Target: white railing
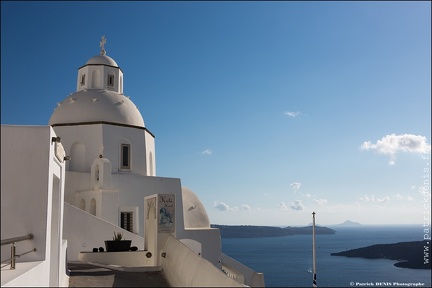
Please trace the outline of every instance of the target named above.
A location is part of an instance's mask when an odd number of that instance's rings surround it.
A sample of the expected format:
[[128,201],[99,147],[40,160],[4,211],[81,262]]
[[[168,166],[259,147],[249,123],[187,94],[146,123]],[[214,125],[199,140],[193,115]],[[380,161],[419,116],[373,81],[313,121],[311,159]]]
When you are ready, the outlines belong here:
[[[18,255],[16,254],[16,250],[15,243],[18,242],[27,240],[31,240],[35,237],[30,233],[29,235],[17,237],[1,240],[1,246],[11,244],[11,257],[1,262],[1,264],[5,263],[10,261],[10,269],[12,270],[15,269],[15,264],[16,258],[18,258],[26,254],[37,251],[36,250],[36,248]],[[9,262],[8,264],[1,266],[1,268],[5,267],[5,266],[9,265]]]

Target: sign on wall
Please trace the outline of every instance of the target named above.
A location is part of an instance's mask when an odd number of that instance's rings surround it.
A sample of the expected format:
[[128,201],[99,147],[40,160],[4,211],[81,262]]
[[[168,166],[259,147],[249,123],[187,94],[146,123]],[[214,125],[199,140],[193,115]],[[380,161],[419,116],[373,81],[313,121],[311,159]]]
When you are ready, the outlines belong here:
[[167,233],[175,232],[175,194],[158,194],[158,206],[159,212],[158,210],[159,215],[158,222],[158,232],[169,232]]
[[151,214],[152,219],[156,219],[156,197],[153,198],[147,199],[146,198],[146,203],[147,207],[146,212],[147,210],[146,220],[149,220]]
[[55,142],[55,155],[59,161],[59,162],[63,162],[66,154],[64,148],[62,144],[58,142]]

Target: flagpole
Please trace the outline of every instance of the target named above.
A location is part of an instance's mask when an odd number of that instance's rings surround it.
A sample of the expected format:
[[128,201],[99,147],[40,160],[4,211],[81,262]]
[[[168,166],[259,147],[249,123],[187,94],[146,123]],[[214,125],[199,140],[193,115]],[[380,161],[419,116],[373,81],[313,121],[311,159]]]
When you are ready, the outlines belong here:
[[313,286],[314,288],[317,287],[316,276],[316,260],[315,235],[315,212],[312,213],[313,217],[313,225],[312,229],[313,243],[312,242],[313,248],[313,268],[312,272],[313,276]]

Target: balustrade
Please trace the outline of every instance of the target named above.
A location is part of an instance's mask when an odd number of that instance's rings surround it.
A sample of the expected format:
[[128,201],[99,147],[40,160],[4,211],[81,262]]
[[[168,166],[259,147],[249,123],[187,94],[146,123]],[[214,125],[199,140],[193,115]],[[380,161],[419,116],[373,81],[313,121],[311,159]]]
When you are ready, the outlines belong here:
[[[11,257],[1,262],[1,264],[5,263],[10,261],[10,266],[11,270],[15,269],[15,259],[20,257],[26,254],[37,251],[36,250],[36,248],[33,249],[29,251],[23,253],[19,255],[16,254],[16,250],[15,243],[17,242],[34,239],[34,235],[30,233],[30,234],[23,236],[17,237],[1,240],[1,246],[11,244]],[[1,266],[1,268],[5,267],[5,266],[9,265],[9,263],[5,265]]]

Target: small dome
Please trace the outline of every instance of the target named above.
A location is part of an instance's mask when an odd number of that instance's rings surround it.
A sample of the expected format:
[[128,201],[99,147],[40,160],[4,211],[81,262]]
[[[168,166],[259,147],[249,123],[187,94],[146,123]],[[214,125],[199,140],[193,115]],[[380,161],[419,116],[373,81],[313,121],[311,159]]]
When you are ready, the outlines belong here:
[[135,126],[144,127],[144,121],[142,116],[135,104],[127,97],[116,92],[102,89],[91,89],[76,92],[70,95],[58,104],[49,121],[49,125],[62,124],[72,124],[98,122],[105,122]]
[[85,65],[106,65],[111,66],[118,67],[118,64],[110,57],[106,55],[96,55],[88,60]]
[[185,187],[182,187],[183,208],[184,222],[184,226],[187,230],[187,228],[210,228],[210,222],[206,210],[201,202],[194,192],[189,189]]

